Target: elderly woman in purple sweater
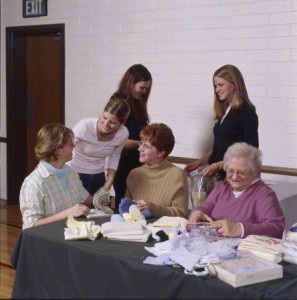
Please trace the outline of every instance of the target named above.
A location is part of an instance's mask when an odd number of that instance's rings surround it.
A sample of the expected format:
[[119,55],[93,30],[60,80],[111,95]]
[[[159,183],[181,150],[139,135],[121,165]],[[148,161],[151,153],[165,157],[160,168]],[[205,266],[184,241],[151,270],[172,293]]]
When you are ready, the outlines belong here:
[[210,223],[209,226],[217,230],[222,236],[235,237],[245,237],[252,234],[257,235],[264,235],[277,238],[282,238],[285,225],[285,218],[276,195],[274,191],[259,178],[260,170],[262,163],[262,154],[260,150],[243,142],[241,143],[236,143],[229,147],[224,156],[224,169],[226,172],[226,180],[218,182],[213,190],[202,204],[198,207],[192,210],[189,217],[189,225],[201,221]]

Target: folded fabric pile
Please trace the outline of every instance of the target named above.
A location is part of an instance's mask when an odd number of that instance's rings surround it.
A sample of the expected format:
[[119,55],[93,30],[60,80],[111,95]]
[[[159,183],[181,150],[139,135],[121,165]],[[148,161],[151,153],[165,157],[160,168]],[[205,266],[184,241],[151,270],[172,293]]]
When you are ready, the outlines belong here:
[[283,257],[283,253],[282,240],[266,236],[254,235],[249,235],[240,243],[237,249],[238,252],[244,254],[250,254],[258,257],[264,260],[269,262],[278,263],[282,261]]
[[287,233],[285,238],[282,244],[283,248],[283,253],[284,255],[283,260],[284,260],[291,263],[297,264],[297,223],[296,223],[292,225],[290,229]]
[[176,228],[185,229],[187,225],[188,221],[187,219],[181,217],[177,217],[163,216],[156,221],[151,224],[151,226],[165,228]]
[[64,234],[65,240],[74,240],[85,239],[89,239],[94,241],[98,236],[101,230],[101,226],[97,225],[96,226],[94,221],[86,221],[88,222],[82,221],[78,221],[74,219],[72,215],[69,215],[66,223],[67,227],[68,228],[64,228]]
[[102,224],[102,228],[101,232],[103,236],[109,238],[107,239],[116,240],[128,241],[141,242],[147,242],[148,239],[151,233],[147,226],[139,223],[119,222],[107,222]]
[[[133,204],[135,207],[135,202],[132,200],[128,198],[122,198],[119,205],[119,212],[125,219],[124,215],[124,214],[129,213],[131,214],[131,210],[130,208]],[[144,218],[150,218],[152,216],[150,211],[146,210],[140,212]],[[130,217],[127,215],[125,215],[126,217],[127,220]]]

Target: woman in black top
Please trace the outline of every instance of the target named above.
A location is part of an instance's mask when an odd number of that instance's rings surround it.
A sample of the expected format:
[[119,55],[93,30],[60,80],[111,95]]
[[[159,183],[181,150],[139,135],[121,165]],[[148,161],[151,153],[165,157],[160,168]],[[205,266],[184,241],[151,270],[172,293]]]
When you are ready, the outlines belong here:
[[215,71],[213,76],[214,96],[214,119],[217,120],[213,130],[214,138],[213,148],[203,157],[185,166],[185,171],[190,172],[203,165],[209,164],[203,170],[203,176],[216,176],[220,179],[225,179],[225,173],[223,170],[223,157],[228,147],[234,143],[239,142],[245,142],[255,147],[259,147],[258,130],[258,118],[255,107],[249,99],[248,94],[243,77],[238,68],[232,65],[225,65]]
[[115,94],[120,97],[126,99],[130,105],[131,111],[129,116],[125,124],[129,132],[129,137],[122,152],[118,168],[114,180],[113,185],[115,192],[115,209],[117,212],[121,198],[124,198],[126,187],[126,179],[130,171],[135,168],[140,166],[138,149],[139,145],[139,133],[143,127],[149,124],[150,119],[147,110],[147,104],[152,85],[152,78],[151,74],[146,67],[140,64],[134,64],[125,73],[120,82],[118,90]]

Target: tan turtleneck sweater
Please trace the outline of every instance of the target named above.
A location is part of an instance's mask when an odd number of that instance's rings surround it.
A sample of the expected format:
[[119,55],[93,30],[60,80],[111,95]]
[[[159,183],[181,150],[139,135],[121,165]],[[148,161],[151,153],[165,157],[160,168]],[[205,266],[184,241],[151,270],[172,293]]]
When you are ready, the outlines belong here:
[[165,160],[160,165],[152,166],[144,165],[138,168],[133,169],[129,174],[127,180],[127,188],[125,197],[135,200],[144,200],[150,202],[150,211],[154,217],[171,216],[178,216],[186,218],[188,217],[188,207],[189,191],[185,172],[180,168]]

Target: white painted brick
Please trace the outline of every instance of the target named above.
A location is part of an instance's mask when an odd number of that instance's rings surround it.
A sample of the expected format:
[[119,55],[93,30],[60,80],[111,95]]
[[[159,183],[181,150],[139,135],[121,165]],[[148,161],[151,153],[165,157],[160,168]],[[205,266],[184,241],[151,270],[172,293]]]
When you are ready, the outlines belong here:
[[292,12],[283,13],[279,13],[271,14],[269,23],[272,24],[296,24],[297,15],[297,11],[290,11]]
[[290,25],[274,25],[272,26],[265,26],[243,27],[238,27],[236,28],[232,27],[218,28],[210,28],[202,30],[207,34],[209,39],[223,39],[227,37],[230,39],[233,38],[247,39],[250,38],[264,38],[280,36],[289,36],[291,29]]
[[292,74],[297,73],[297,61],[294,62],[290,61],[280,62],[282,61],[276,61],[274,62],[269,64],[269,68],[268,72],[271,73],[278,73],[276,74],[283,73]]
[[181,20],[167,20],[157,21],[153,22],[153,29],[158,32],[161,31],[167,31],[182,30],[189,29],[189,21],[187,20],[183,20],[183,19]]
[[293,37],[286,37],[276,38],[272,39],[272,38],[269,39],[269,43],[268,48],[271,49],[279,49],[286,48],[288,49],[295,48],[296,50],[297,46],[297,37],[295,36],[291,36]]
[[261,15],[246,15],[248,16],[242,15],[238,16],[236,13],[234,16],[224,17],[208,17],[195,19],[191,19],[189,20],[190,24],[190,28],[217,28],[234,27],[234,24],[236,24],[236,29],[237,27],[246,26],[253,26],[251,27],[262,25],[268,25],[270,20],[268,15],[263,14]]
[[152,10],[154,7],[154,2],[156,1],[150,0],[145,0],[141,1],[115,1],[121,3],[123,13],[132,12],[139,12],[143,11]]
[[228,50],[232,51],[237,50],[242,50],[263,49],[267,49],[268,41],[269,40],[265,39],[261,38],[262,39],[231,39],[215,40],[193,41],[195,42],[190,41],[189,44],[189,51],[197,52],[198,51],[224,51]]
[[139,36],[141,36],[145,34],[146,33],[137,34],[139,33],[120,33],[116,34],[111,34],[105,37],[106,44],[111,45],[115,45],[128,44],[130,43],[135,45],[135,44],[137,45],[139,40]]
[[257,2],[249,1],[248,6],[249,8],[248,13],[252,14],[267,13],[272,13],[287,12],[291,10],[291,1],[289,0],[270,0],[269,3],[266,1],[261,1]]
[[118,3],[114,3],[109,1],[97,1],[97,4],[92,6],[93,14],[96,16],[119,15],[122,11],[122,5]]
[[282,99],[287,98],[292,98],[296,97],[296,86],[270,86],[267,90],[267,96],[276,97],[278,97]]
[[[0,133],[1,137],[6,136],[6,108],[5,27],[10,26],[20,26],[65,23],[65,48],[66,54],[65,77],[65,123],[73,126],[83,117],[97,115],[103,108],[108,99],[116,89],[123,74],[129,66],[135,63],[141,63],[148,67],[153,76],[153,86],[148,106],[152,121],[161,121],[170,125],[173,129],[177,142],[172,155],[199,157],[208,151],[212,143],[212,129],[214,121],[212,117],[213,95],[212,77],[215,70],[225,64],[236,64],[243,74],[250,98],[256,106],[259,119],[259,131],[260,145],[264,152],[264,161],[268,165],[296,167],[297,157],[297,52],[296,48],[297,16],[297,0],[131,0],[52,0],[48,2],[48,17],[27,19],[22,18],[21,0],[1,0],[1,98]],[[1,167],[1,198],[4,175]],[[292,180],[290,177],[278,176],[277,179]],[[1,150],[0,161],[7,159]]]
[[249,4],[247,3],[231,3],[227,5],[226,4],[218,5],[211,7],[212,8],[208,10],[208,16],[212,17],[225,16],[239,15],[248,14],[249,8]]
[[151,22],[133,22],[129,23],[121,24],[121,32],[124,33],[139,32],[137,33],[151,31],[153,30],[153,23]]

